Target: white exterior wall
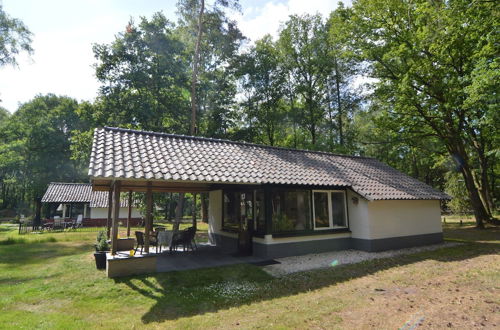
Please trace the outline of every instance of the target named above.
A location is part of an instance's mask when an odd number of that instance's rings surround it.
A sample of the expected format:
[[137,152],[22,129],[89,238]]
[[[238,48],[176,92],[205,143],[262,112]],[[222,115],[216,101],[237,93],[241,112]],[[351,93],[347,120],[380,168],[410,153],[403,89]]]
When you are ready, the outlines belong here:
[[[90,208],[90,218],[93,219],[103,218],[107,218],[108,214],[108,208]],[[121,207],[120,210],[119,214],[119,218],[125,218],[125,220],[128,216],[128,207]],[[131,216],[133,218],[139,218],[142,216],[138,209],[133,207],[132,209]]]
[[209,238],[211,234],[217,234],[230,237],[237,237],[237,234],[233,233],[229,233],[222,230],[222,201],[223,195],[222,190],[209,191],[208,221],[208,227]]
[[370,218],[370,235],[372,239],[406,236],[437,233],[442,233],[440,202],[437,200],[385,200],[383,201],[373,201],[368,203],[368,207]]
[[[353,238],[368,239],[375,239],[407,236],[438,233],[442,232],[440,213],[440,202],[437,200],[396,200],[368,201],[362,197],[353,192],[348,190],[347,197],[349,217],[349,223]],[[357,206],[352,200],[355,196],[358,200]]]
[[[351,231],[351,237],[355,238],[366,239],[370,239],[371,236],[370,231],[370,220],[368,206],[368,201],[364,198],[352,191],[348,189],[347,192],[347,202],[349,227]],[[353,198],[357,199],[357,204],[353,202]]]

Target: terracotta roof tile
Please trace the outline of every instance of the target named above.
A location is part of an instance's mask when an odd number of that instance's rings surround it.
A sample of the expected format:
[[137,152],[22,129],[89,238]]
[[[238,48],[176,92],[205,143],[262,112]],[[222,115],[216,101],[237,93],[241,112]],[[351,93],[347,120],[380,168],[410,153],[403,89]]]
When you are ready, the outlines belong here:
[[449,196],[372,158],[355,156],[350,156],[321,152],[273,147],[232,141],[106,127],[95,130],[94,139],[88,174],[93,178],[127,178],[176,181],[196,181],[212,183],[288,184],[297,185],[339,186],[349,187],[366,198],[375,200],[388,199],[448,199]]
[[[107,208],[108,206],[108,192],[104,191],[92,191],[92,185],[89,183],[59,183],[51,182],[49,185],[42,199],[42,203],[89,203],[90,207]],[[121,198],[120,203],[121,207],[128,207],[128,198]]]

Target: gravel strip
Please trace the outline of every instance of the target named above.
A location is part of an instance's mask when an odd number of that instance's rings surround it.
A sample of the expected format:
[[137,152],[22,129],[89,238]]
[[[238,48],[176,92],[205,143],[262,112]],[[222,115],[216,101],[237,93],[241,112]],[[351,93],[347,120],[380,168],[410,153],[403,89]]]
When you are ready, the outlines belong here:
[[431,251],[443,248],[459,245],[460,243],[447,242],[438,244],[394,250],[390,250],[381,252],[368,252],[356,250],[347,250],[288,257],[274,259],[281,263],[262,267],[268,274],[278,277],[292,273],[316,269],[326,268],[339,265],[358,263],[363,261],[416,253],[424,251]]

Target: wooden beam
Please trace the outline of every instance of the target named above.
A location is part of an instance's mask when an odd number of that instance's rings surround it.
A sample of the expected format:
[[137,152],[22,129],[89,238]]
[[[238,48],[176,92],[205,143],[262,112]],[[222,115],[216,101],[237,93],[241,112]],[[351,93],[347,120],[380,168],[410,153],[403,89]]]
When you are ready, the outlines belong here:
[[120,202],[120,186],[121,182],[117,180],[114,184],[113,195],[113,205],[112,226],[111,249],[111,255],[115,255],[117,251],[118,241],[118,224],[119,220]]
[[150,237],[150,233],[152,226],[152,186],[151,182],[147,182],[146,201],[146,220],[145,227],[144,244],[144,248],[146,253],[149,253]]
[[107,234],[107,238],[110,239],[111,220],[112,214],[112,210],[113,190],[113,185],[110,185],[108,188],[108,209],[106,226],[107,228],[106,232]]
[[127,237],[130,237],[130,224],[131,220],[132,206],[132,191],[129,191],[128,200],[128,209],[127,226]]
[[[212,190],[208,187],[195,187],[191,188],[187,187],[172,187],[152,186],[152,192],[167,192],[190,193],[195,193],[208,192]],[[129,185],[122,185],[122,191],[147,192],[147,186]],[[94,188],[95,191],[107,191],[109,188],[109,186],[105,186],[95,185]]]

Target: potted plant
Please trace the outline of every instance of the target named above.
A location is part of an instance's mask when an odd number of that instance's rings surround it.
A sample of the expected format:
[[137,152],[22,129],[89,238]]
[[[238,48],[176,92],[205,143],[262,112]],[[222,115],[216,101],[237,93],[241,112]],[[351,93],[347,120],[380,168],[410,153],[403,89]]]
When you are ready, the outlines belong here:
[[100,231],[97,236],[97,238],[95,246],[96,251],[94,254],[97,269],[106,269],[106,254],[109,250],[109,244],[107,241],[106,233],[104,231]]

